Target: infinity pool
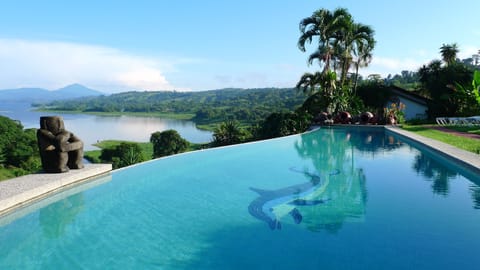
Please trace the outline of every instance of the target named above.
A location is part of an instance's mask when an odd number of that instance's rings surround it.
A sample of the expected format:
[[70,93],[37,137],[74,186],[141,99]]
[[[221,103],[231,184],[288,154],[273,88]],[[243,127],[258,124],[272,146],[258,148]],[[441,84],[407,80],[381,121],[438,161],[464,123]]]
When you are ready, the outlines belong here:
[[300,135],[255,143],[189,153],[152,161],[111,173],[88,184],[64,192],[0,220],[0,269],[472,269],[480,266],[480,177],[444,158],[413,146],[400,137],[382,129],[323,129]]

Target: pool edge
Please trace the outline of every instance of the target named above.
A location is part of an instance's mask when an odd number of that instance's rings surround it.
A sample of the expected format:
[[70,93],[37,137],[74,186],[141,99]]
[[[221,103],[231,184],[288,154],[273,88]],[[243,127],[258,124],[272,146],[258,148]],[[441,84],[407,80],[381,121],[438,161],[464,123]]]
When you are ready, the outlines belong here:
[[444,155],[464,165],[465,165],[474,170],[480,175],[480,155],[461,149],[451,145],[410,132],[394,126],[384,126],[385,130],[398,135],[404,137],[429,148],[436,152]]
[[31,203],[42,199],[72,186],[83,183],[101,175],[107,174],[112,171],[112,164],[85,164],[85,168],[77,170],[71,170],[66,173],[51,174],[49,173],[42,173],[26,175],[15,178],[0,181],[0,217],[6,215],[15,210]]

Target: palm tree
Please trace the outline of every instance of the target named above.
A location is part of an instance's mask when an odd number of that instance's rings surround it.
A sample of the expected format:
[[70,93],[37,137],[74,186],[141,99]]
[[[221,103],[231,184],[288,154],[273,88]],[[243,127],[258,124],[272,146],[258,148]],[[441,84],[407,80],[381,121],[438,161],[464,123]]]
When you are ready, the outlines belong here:
[[305,94],[313,94],[319,91],[319,86],[321,79],[321,74],[320,72],[319,72],[312,73],[304,73],[295,87],[300,90]]
[[355,73],[354,84],[353,89],[353,93],[356,94],[356,91],[358,79],[358,71],[360,67],[366,67],[370,63],[372,59],[372,55],[373,47],[369,47],[373,44],[366,43],[368,44],[360,43],[357,52],[356,62],[354,59]]
[[443,61],[448,65],[450,65],[456,62],[456,58],[458,51],[459,53],[458,45],[455,43],[451,44],[442,44],[442,46],[440,48],[440,52],[442,56]]
[[334,54],[334,45],[338,30],[340,28],[345,17],[352,17],[345,8],[337,8],[333,13],[326,9],[321,9],[316,11],[309,17],[302,19],[299,25],[301,35],[298,41],[298,47],[302,52],[306,52],[305,43],[312,43],[314,37],[318,37],[318,45],[316,51],[310,55],[308,61],[311,65],[313,61],[318,58],[320,65],[324,64],[323,68],[323,72],[330,71]]
[[[343,106],[338,106],[340,99],[348,101],[348,96],[351,96],[351,88],[346,83],[348,71],[355,61],[358,76],[358,67],[368,65],[371,59],[371,53],[374,47],[375,43],[373,36],[374,32],[369,26],[358,23],[355,23],[350,13],[345,8],[339,8],[331,12],[325,9],[321,9],[316,11],[309,17],[303,19],[300,23],[300,30],[301,34],[297,45],[302,52],[306,52],[305,44],[313,42],[314,38],[318,39],[318,45],[313,53],[308,56],[308,63],[312,64],[314,60],[318,60],[321,67],[323,67],[322,71],[313,74],[307,73],[303,75],[297,85],[297,89],[314,94],[318,93],[327,103],[326,109],[330,112],[330,110],[335,110]],[[338,72],[340,85],[337,90],[337,72]]]
[[235,144],[240,143],[244,139],[246,134],[241,128],[239,122],[234,120],[229,120],[221,123],[214,131],[213,138],[214,136],[213,145],[216,146],[222,146]]
[[296,88],[303,91],[306,94],[314,95],[316,94],[320,96],[325,100],[327,105],[325,109],[330,113],[331,113],[336,106],[334,103],[334,99],[335,91],[337,88],[336,83],[337,77],[335,71],[329,71],[327,72],[323,72],[307,73],[303,74],[299,82],[297,83]]
[[[347,76],[349,70],[355,58],[357,58],[357,63],[360,57],[363,66],[367,66],[371,59],[371,53],[375,45],[375,41],[373,37],[374,33],[373,29],[366,25],[359,23],[355,23],[350,16],[343,21],[343,27],[339,33],[341,35],[337,40],[338,43],[336,47],[337,48],[340,60],[340,79],[341,85],[343,85]],[[360,67],[356,64],[356,68]]]

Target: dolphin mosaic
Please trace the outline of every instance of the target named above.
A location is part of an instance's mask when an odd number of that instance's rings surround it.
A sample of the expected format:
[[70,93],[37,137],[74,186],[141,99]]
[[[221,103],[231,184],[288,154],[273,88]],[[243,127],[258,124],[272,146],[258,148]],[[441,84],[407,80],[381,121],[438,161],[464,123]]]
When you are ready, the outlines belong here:
[[[280,218],[287,215],[291,216],[296,224],[302,223],[302,216],[297,207],[300,206],[311,206],[325,203],[331,199],[323,199],[321,195],[325,190],[328,185],[329,179],[328,177],[322,180],[319,175],[297,170],[294,168],[289,168],[292,171],[301,173],[310,178],[310,181],[300,184],[290,186],[275,190],[263,190],[251,187],[250,189],[258,194],[260,196],[252,201],[248,207],[249,213],[254,217],[268,224],[269,228],[273,230],[281,228]],[[341,172],[338,170],[334,170],[328,174],[331,175],[336,175]]]

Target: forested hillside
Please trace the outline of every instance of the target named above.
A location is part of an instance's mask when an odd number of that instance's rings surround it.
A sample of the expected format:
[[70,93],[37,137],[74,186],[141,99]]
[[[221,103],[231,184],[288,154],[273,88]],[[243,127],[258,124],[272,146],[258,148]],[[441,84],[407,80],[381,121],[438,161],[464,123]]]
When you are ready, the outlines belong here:
[[193,114],[192,120],[198,123],[215,123],[233,119],[241,122],[250,124],[264,119],[273,112],[289,111],[301,106],[306,96],[292,88],[263,88],[261,89],[228,89],[194,92],[157,91],[153,92],[126,92],[107,96],[91,97],[62,101],[56,101],[46,104],[43,109],[82,112],[116,112],[129,113],[134,112],[172,114]]

